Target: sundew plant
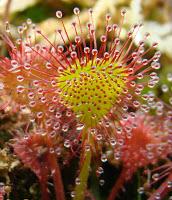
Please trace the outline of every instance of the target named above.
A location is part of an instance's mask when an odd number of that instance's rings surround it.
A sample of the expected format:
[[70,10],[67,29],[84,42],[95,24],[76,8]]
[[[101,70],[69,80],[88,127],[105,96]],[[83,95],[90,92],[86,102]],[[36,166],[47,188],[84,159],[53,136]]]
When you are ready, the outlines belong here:
[[[151,36],[146,32],[139,41],[135,42],[143,26],[142,22],[137,22],[125,33],[123,29],[128,12],[123,8],[119,14],[121,23],[115,25],[109,12],[104,17],[104,29],[103,33],[96,29],[94,17],[94,9],[88,9],[87,23],[83,24],[80,15],[80,9],[76,7],[72,10],[75,16],[68,32],[63,16],[63,10],[56,11],[57,23],[53,41],[38,27],[29,19],[17,28],[17,35],[12,33],[9,23],[5,22],[5,29],[1,33],[1,37],[8,50],[8,56],[0,58],[0,73],[1,111],[7,112],[10,106],[23,116],[27,116],[21,127],[14,128],[11,133],[12,137],[8,145],[15,156],[28,168],[35,174],[39,182],[40,199],[45,200],[54,199],[59,200],[72,199],[76,200],[93,199],[100,199],[94,195],[93,188],[95,183],[91,181],[93,177],[99,181],[101,187],[106,187],[106,182],[101,177],[106,169],[102,168],[108,163],[114,167],[110,174],[117,174],[103,199],[112,200],[117,199],[126,183],[131,182],[136,173],[140,173],[140,185],[137,190],[139,199],[143,193],[145,199],[164,199],[172,189],[171,166],[170,156],[172,145],[171,129],[172,117],[171,98],[167,104],[160,99],[151,91],[159,81],[158,71],[160,67],[159,61],[161,54],[157,49],[158,42],[153,42],[151,46],[145,45]],[[159,175],[159,187],[153,187],[156,183],[152,182],[149,175],[159,170],[163,173]],[[65,174],[60,173],[68,168],[68,177],[70,184],[66,180]],[[0,192],[0,198],[5,199],[7,195],[5,191]],[[144,170],[150,171],[146,178]],[[167,163],[160,167],[159,162]],[[70,34],[76,34],[73,40]],[[15,199],[15,195],[11,194],[11,199]],[[77,167],[73,167],[73,161]],[[18,199],[22,198],[18,193]]]

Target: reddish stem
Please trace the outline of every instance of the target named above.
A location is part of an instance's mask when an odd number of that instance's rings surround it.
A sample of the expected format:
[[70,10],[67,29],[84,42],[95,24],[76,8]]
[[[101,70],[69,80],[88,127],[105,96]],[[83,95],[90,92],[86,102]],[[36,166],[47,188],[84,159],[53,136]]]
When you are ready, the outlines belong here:
[[0,186],[0,200],[4,200],[5,190],[4,191],[4,186]]
[[49,197],[47,185],[47,180],[40,180],[41,196],[42,194],[41,200],[49,200],[50,198]]
[[54,153],[48,153],[48,163],[50,167],[50,168],[53,178],[55,189],[56,196],[56,200],[65,200],[64,189],[63,185],[62,180],[60,169],[55,155]]
[[112,190],[111,190],[107,200],[115,200],[116,197],[118,193],[123,186],[126,181],[126,170],[123,168],[118,178],[118,179],[115,184],[112,188]]
[[158,193],[160,195],[161,199],[164,199],[165,197],[168,193],[169,192],[171,191],[171,187],[168,186],[168,182],[172,182],[172,175],[171,173],[168,177],[161,185],[150,197],[148,200],[155,200],[156,198],[155,197]]

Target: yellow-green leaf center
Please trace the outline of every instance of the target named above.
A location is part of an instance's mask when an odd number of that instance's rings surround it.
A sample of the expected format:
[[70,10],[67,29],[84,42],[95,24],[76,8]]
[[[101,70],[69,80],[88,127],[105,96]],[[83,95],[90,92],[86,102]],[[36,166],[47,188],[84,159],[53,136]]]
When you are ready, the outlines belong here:
[[81,122],[87,127],[92,127],[96,126],[99,121],[105,116],[106,116],[109,111],[115,103],[117,98],[122,92],[126,84],[124,78],[126,75],[124,67],[120,67],[116,64],[110,64],[110,62],[106,62],[100,65],[97,65],[93,62],[89,61],[86,66],[80,66],[78,61],[76,64],[69,67],[60,74],[57,81],[58,83],[58,87],[61,89],[60,96],[67,106],[71,108],[74,112],[80,119]]

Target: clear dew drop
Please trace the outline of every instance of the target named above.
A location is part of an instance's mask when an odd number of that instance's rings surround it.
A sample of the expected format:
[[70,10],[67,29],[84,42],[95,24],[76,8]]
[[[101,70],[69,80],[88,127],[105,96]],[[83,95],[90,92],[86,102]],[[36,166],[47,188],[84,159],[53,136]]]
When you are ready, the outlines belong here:
[[29,104],[30,107],[35,107],[36,106],[36,102],[34,101],[30,101]]
[[55,150],[55,153],[59,156],[60,156],[62,151],[61,147],[57,147]]
[[52,120],[51,119],[47,119],[46,122],[45,122],[47,127],[50,127],[52,124]]
[[62,127],[62,131],[65,132],[67,132],[69,129],[69,125],[68,124],[64,124]]
[[80,11],[81,10],[77,7],[76,6],[73,10],[73,11],[75,15],[79,15]]
[[86,152],[90,151],[90,145],[86,144],[88,145],[85,145],[85,151],[88,151]]
[[96,137],[97,141],[101,141],[102,139],[102,135],[101,134],[97,134]]
[[24,86],[20,85],[18,85],[17,88],[17,92],[19,93],[23,93],[25,89]]
[[110,122],[109,121],[105,121],[105,127],[108,127],[106,128],[110,127]]
[[155,196],[155,200],[161,200],[161,197],[159,193],[156,193]]
[[57,82],[54,80],[52,80],[51,83],[52,87],[53,87],[57,86]]
[[56,116],[55,114],[56,118],[58,118],[58,119],[62,117],[62,116],[61,112],[56,112]]
[[37,118],[39,118],[39,119],[43,117],[43,112],[38,112],[37,114]]
[[76,130],[79,131],[83,130],[85,126],[83,125],[85,124],[79,123],[78,123],[76,127]]
[[28,135],[24,135],[24,139],[27,140],[29,139],[29,136]]
[[157,109],[163,109],[164,107],[164,105],[162,101],[158,101],[156,104]]
[[125,16],[125,15],[127,11],[124,7],[121,11],[121,16]]
[[143,194],[144,192],[144,187],[139,187],[137,191],[138,191],[139,194]]
[[59,11],[56,11],[56,17],[60,19],[61,17],[62,19],[62,15],[63,16],[61,11],[57,10]]
[[17,81],[20,82],[22,82],[24,79],[24,77],[20,75],[17,76]]
[[150,160],[152,160],[154,158],[154,154],[152,152],[148,152],[147,154],[147,158]]
[[118,139],[118,144],[121,146],[125,145],[124,144],[124,139],[120,138],[122,139]]
[[52,100],[53,102],[57,102],[58,99],[57,96],[53,96]]
[[0,90],[4,89],[4,85],[1,81],[0,84]]
[[69,148],[70,148],[71,145],[69,140],[65,140],[64,145],[64,147]]
[[46,68],[49,69],[53,68],[52,67],[51,63],[49,62],[46,63]]
[[71,111],[67,111],[66,114],[67,117],[71,117],[72,116],[72,112]]
[[105,180],[104,179],[100,179],[99,181],[99,185],[102,186],[105,184]]
[[55,148],[50,148],[49,151],[49,153],[53,154],[55,152],[54,149]]
[[95,135],[97,133],[96,129],[92,128],[90,131],[91,136],[92,135]]
[[50,111],[48,112],[52,112],[51,113],[55,111],[55,107],[52,105],[53,106],[49,106],[48,110]]
[[41,97],[41,102],[44,103],[47,101],[46,97],[42,96],[44,97]]
[[60,128],[60,122],[56,122],[53,127],[54,130],[59,130]]
[[79,177],[78,176],[75,180],[75,184],[78,185],[80,185],[81,182]]
[[98,175],[100,175],[104,173],[104,169],[102,167],[98,167],[96,171]]
[[152,175],[152,179],[155,181],[157,181],[159,178],[159,173],[156,173]]
[[22,34],[24,30],[22,26],[18,26],[17,29],[19,34]]
[[115,139],[113,138],[111,138],[110,141],[111,146],[114,147],[116,144],[117,143]]
[[172,106],[172,97],[169,98],[169,102]]
[[20,105],[20,110],[22,111],[26,111],[27,113],[26,109],[27,111],[27,106],[25,105]]
[[26,22],[28,25],[32,24],[32,21],[29,17]]
[[158,116],[162,116],[163,114],[163,109],[158,109],[157,108],[156,113]]
[[2,182],[0,182],[0,187],[4,187],[6,185]]
[[75,191],[72,191],[70,195],[71,195],[72,198],[76,197],[75,196]]
[[119,160],[121,157],[121,153],[119,152],[115,152],[114,155],[115,160]]
[[116,127],[116,130],[117,134],[121,134],[122,132],[122,127]]
[[107,158],[106,154],[102,154],[101,156],[101,160],[103,163],[107,162]]
[[7,20],[5,23],[5,29],[7,33],[11,33],[10,32],[9,22]]
[[172,82],[172,73],[168,73],[167,76],[167,80],[170,82]]
[[54,138],[56,135],[56,131],[51,131],[49,135],[50,135],[51,138]]
[[15,60],[11,60],[11,63],[12,67],[17,67],[18,66],[18,62]]
[[38,80],[35,80],[34,79],[33,84],[36,88],[39,84],[39,81]]
[[152,62],[151,65],[152,68],[156,70],[160,69],[160,63],[156,62]]
[[122,120],[127,121],[128,119],[128,115],[127,114],[123,114],[122,116]]
[[167,187],[170,188],[172,188],[172,181],[168,181],[167,183]]
[[169,89],[167,85],[165,84],[164,83],[161,87],[161,90],[164,92],[168,92]]
[[33,92],[29,92],[28,94],[28,98],[31,99],[35,98],[34,97],[34,93]]
[[155,82],[153,80],[149,80],[148,83],[148,87],[150,88],[154,88],[155,86]]

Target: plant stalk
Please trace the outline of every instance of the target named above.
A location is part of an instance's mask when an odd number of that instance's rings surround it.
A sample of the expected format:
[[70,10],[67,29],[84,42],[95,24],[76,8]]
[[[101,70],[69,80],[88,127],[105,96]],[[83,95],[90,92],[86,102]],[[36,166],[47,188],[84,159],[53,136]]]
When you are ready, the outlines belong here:
[[152,200],[156,199],[156,195],[159,194],[161,199],[164,199],[171,190],[171,187],[168,186],[168,182],[172,182],[172,175],[171,173],[168,177],[161,185],[148,199],[148,200]]
[[60,168],[58,164],[58,162],[56,158],[55,153],[48,153],[48,163],[50,167],[51,172],[53,177],[54,187],[55,185],[56,200],[65,200],[65,197],[63,184],[61,175]]
[[91,150],[87,151],[84,151],[83,159],[83,163],[80,173],[79,177],[80,183],[81,184],[76,185],[75,190],[75,195],[74,200],[82,200],[84,199],[87,186],[88,176],[89,178],[89,172],[91,160]]
[[47,181],[45,180],[40,180],[41,194],[42,195],[41,199],[44,200],[49,200],[50,198],[49,197],[47,185]]
[[125,173],[126,175],[125,171],[126,172],[124,168],[123,168],[121,172],[119,177],[118,178],[118,179],[115,184],[112,188],[112,190],[111,190],[107,200],[115,200],[116,197],[118,193],[123,186],[125,182],[126,179],[124,178],[126,178]]

